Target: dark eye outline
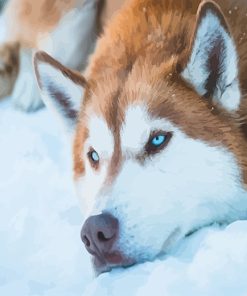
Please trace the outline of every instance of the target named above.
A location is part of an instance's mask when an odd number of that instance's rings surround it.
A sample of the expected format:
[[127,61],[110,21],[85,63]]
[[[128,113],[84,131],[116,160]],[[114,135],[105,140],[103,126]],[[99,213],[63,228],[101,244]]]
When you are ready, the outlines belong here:
[[[94,169],[97,169],[99,166],[100,158],[98,153],[92,148],[90,148],[89,152],[87,154],[89,160],[91,165]],[[96,153],[98,157],[98,160],[96,160],[93,158],[93,154]]]
[[[167,146],[169,142],[172,137],[172,133],[170,132],[159,131],[156,131],[152,132],[147,143],[145,147],[145,151],[150,155],[158,153],[162,150]],[[159,145],[155,145],[153,144],[153,140],[157,137],[159,137],[162,136],[164,137],[164,141]]]

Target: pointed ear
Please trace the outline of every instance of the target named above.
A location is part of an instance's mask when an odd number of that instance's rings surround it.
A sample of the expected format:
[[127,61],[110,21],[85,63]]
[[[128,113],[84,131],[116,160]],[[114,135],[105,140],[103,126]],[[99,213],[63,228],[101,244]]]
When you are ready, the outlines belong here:
[[229,112],[237,111],[240,105],[241,95],[238,76],[238,55],[234,41],[231,35],[226,21],[218,5],[210,1],[203,1],[198,10],[196,24],[187,61],[186,62],[182,75],[185,80],[190,83],[201,96],[213,99],[213,103],[218,104]]
[[34,64],[35,72],[36,76],[43,100],[48,107],[53,110],[68,130],[73,130],[77,121],[78,114],[82,101],[84,93],[86,86],[86,81],[82,75],[65,67],[44,52],[37,52],[34,57]]

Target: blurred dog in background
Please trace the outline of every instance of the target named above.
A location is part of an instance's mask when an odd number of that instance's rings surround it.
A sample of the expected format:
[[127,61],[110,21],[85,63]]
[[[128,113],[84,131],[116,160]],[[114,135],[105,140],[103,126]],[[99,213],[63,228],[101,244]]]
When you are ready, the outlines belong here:
[[[38,1],[26,0],[8,0],[3,10],[2,19],[2,24],[0,40],[0,97],[2,98],[11,94],[15,107],[24,111],[34,111],[43,106],[34,77],[32,66],[32,53],[36,50],[44,50],[50,54],[66,66],[78,71],[83,71],[87,63],[88,57],[93,50],[98,36],[104,25],[111,16],[121,5],[123,0],[112,1],[94,0],[42,0]],[[1,1],[1,5],[4,5],[6,1]]]

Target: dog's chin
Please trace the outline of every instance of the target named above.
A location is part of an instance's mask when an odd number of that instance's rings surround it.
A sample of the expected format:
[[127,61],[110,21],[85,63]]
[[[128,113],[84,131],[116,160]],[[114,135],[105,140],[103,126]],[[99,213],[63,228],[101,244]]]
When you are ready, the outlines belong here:
[[92,262],[93,266],[96,276],[98,276],[103,273],[110,272],[112,269],[117,268],[126,268],[131,266],[135,264],[135,260],[128,258],[124,256],[119,252],[115,252],[113,253],[104,255],[104,259],[103,257],[95,256],[92,257]]

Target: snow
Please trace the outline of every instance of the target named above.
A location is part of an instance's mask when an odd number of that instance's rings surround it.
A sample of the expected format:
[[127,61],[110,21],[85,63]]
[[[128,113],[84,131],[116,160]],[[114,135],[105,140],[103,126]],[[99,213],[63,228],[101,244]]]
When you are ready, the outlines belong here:
[[59,136],[61,132],[48,112],[44,110],[32,115],[28,115],[12,110],[7,101],[0,104],[0,191],[1,195],[0,202],[0,295],[17,295],[80,295],[83,288],[92,276],[90,272],[90,261],[83,248],[80,238],[80,230],[82,219],[73,190],[69,154],[69,148],[65,144],[65,139]]
[[44,109],[34,114],[24,114],[13,109],[7,100],[0,103],[0,295],[9,296],[21,295],[42,296],[80,296],[120,296],[125,295],[146,296],[202,295],[247,296],[247,221],[238,221],[228,226],[221,226],[215,225],[202,230],[191,236],[178,245],[170,255],[162,258],[126,269],[117,269],[95,278],[91,266],[89,256],[84,249],[80,240],[80,229],[83,220],[73,188],[71,170],[70,148],[57,123],[48,111]]

